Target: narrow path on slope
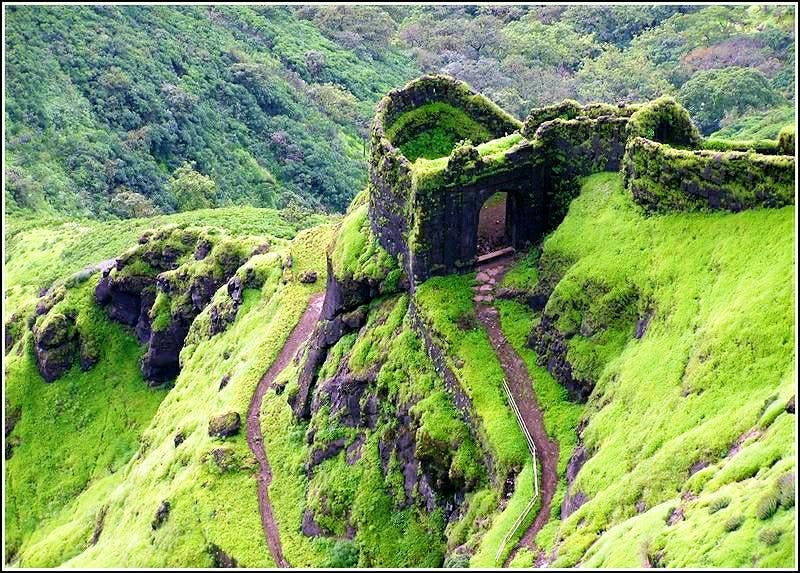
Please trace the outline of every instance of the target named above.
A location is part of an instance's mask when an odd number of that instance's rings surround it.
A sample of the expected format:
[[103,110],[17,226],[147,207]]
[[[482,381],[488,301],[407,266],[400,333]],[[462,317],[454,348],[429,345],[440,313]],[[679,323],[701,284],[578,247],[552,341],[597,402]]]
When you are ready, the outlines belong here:
[[268,492],[272,478],[272,474],[264,445],[260,422],[260,412],[264,396],[276,377],[289,363],[312,332],[320,316],[324,293],[319,293],[312,296],[306,309],[300,320],[293,330],[277,357],[257,385],[248,410],[247,419],[247,442],[250,449],[258,460],[260,469],[256,477],[257,483],[259,506],[264,533],[271,553],[277,567],[291,567],[283,556],[278,527],[273,514]]
[[520,547],[533,547],[534,537],[549,519],[553,495],[557,486],[558,445],[550,439],[544,427],[543,416],[533,390],[530,375],[524,362],[502,332],[498,312],[492,305],[496,287],[512,262],[512,256],[505,256],[479,265],[476,281],[474,304],[478,318],[484,326],[507,378],[507,384],[535,444],[541,476],[539,493],[541,502],[539,512],[505,562],[504,566],[511,562]]

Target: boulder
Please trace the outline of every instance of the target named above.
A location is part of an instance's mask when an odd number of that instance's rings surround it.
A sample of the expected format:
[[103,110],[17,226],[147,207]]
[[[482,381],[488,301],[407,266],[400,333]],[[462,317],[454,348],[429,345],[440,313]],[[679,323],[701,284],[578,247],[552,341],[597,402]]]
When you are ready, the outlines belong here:
[[53,313],[40,322],[33,330],[34,338],[34,351],[39,371],[45,381],[52,382],[59,378],[72,366],[78,354],[78,336],[74,318],[61,313]]
[[152,530],[156,530],[161,527],[166,520],[169,514],[171,507],[169,501],[163,500],[156,511],[153,521],[151,523]]
[[307,270],[300,273],[298,279],[302,283],[307,284],[311,284],[316,282],[318,278],[317,272],[312,270]]
[[235,453],[233,448],[221,447],[219,448],[215,448],[210,451],[211,458],[212,458],[219,469],[224,472],[235,468],[238,466]]
[[238,412],[227,412],[227,413],[214,416],[209,420],[208,427],[208,432],[209,436],[223,438],[232,436],[238,434],[241,424],[240,416]]

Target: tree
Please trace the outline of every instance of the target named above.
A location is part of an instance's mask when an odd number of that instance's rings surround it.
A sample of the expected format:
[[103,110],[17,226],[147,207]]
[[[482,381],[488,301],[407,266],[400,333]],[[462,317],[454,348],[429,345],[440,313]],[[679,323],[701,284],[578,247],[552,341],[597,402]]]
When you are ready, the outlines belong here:
[[628,102],[649,100],[670,92],[672,88],[662,74],[641,51],[632,49],[622,50],[611,47],[596,59],[586,62],[576,76],[578,97],[584,101]]
[[112,196],[111,203],[111,211],[122,218],[132,218],[153,216],[158,212],[152,202],[148,198],[141,194],[122,187]]
[[760,71],[751,68],[731,67],[730,68],[706,70],[695,73],[680,89],[678,98],[689,111],[703,133],[707,134],[719,129],[721,121],[729,111],[739,113],[749,110],[765,109],[781,103],[783,99],[779,92],[771,86],[768,79]]
[[213,207],[217,186],[214,180],[196,171],[194,162],[186,162],[174,172],[167,184],[168,190],[175,200],[179,211],[185,211]]

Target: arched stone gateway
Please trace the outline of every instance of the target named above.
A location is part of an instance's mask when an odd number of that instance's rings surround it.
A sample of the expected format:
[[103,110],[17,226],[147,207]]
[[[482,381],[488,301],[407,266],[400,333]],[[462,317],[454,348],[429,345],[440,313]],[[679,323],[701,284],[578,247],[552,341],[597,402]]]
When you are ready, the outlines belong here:
[[[480,211],[486,200],[497,192],[507,192],[506,226],[510,246],[519,249],[532,244],[561,222],[571,201],[579,191],[578,179],[598,171],[619,171],[629,142],[636,151],[649,141],[664,153],[687,154],[702,162],[709,152],[700,150],[705,144],[685,109],[672,98],[664,97],[649,103],[628,105],[580,104],[569,99],[559,104],[532,110],[523,124],[483,96],[451,77],[434,75],[419,78],[386,95],[379,104],[372,128],[368,221],[382,248],[401,260],[411,286],[437,274],[446,274],[473,268],[477,260]],[[646,196],[650,202],[670,208],[684,203],[675,193],[688,193],[697,204],[747,206],[765,203],[761,198],[732,201],[732,191],[715,179],[712,165],[700,174],[701,182],[693,186],[661,192],[658,182],[651,183],[644,153],[629,157],[625,172],[635,199]],[[788,174],[794,158],[769,158],[759,149],[760,156],[746,160],[772,173]],[[740,159],[717,154],[726,161]],[[782,196],[772,204],[786,204]],[[675,181],[681,181],[677,167]],[[638,157],[642,165],[632,163]],[[783,153],[777,148],[770,153]]]
[[503,250],[511,245],[513,234],[513,229],[509,224],[513,216],[513,212],[507,213],[512,203],[512,199],[509,199],[507,191],[498,191],[488,197],[479,211],[477,229],[477,254],[479,259],[488,257],[492,254]]

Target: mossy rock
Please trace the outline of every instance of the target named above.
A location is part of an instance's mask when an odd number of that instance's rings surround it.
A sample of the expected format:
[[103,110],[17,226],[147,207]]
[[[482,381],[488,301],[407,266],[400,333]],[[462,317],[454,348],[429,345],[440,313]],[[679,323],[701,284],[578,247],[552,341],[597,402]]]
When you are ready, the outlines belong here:
[[226,438],[238,434],[241,426],[241,420],[238,412],[229,412],[212,417],[209,421],[208,426],[208,435],[212,437]]

